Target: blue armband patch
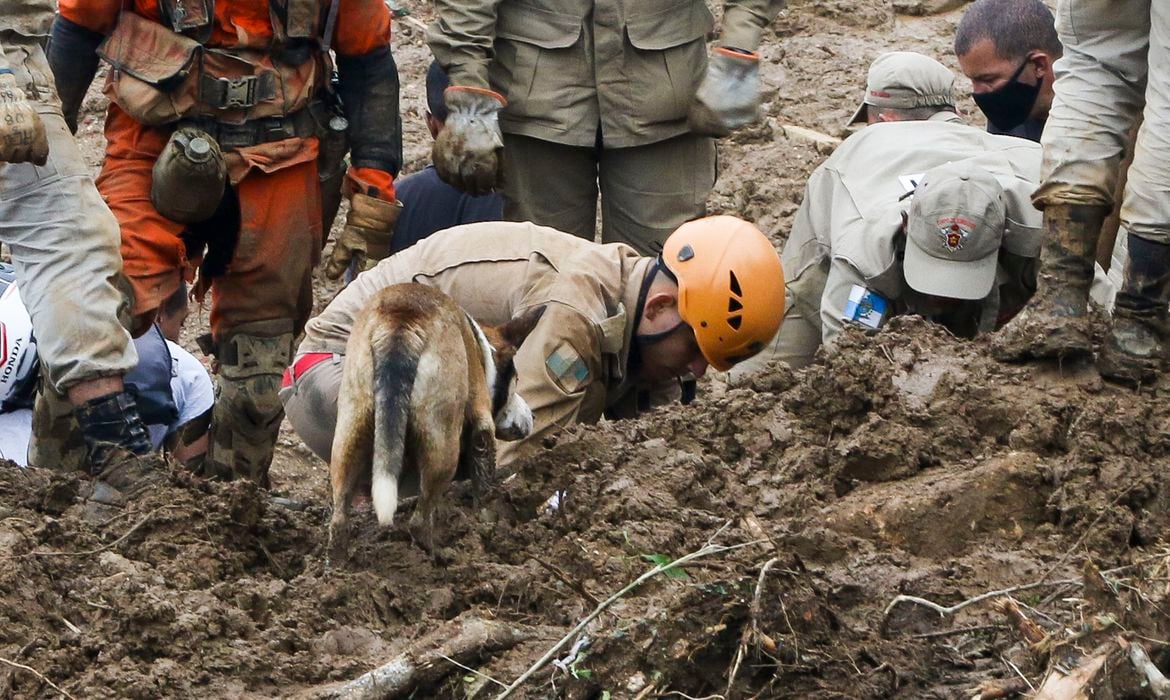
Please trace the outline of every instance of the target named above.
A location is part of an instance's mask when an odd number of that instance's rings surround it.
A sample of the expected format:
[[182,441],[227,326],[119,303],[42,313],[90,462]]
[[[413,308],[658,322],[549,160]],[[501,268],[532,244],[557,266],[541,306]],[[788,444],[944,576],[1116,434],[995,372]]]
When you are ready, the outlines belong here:
[[879,294],[867,288],[854,284],[851,289],[848,302],[845,307],[844,320],[872,329],[878,329],[885,320],[889,306],[888,300]]

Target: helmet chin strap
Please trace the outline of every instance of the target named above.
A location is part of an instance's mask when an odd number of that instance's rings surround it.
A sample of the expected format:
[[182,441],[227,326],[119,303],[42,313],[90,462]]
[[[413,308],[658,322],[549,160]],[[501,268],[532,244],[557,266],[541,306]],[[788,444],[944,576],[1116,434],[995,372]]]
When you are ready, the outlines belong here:
[[[641,322],[649,290],[658,273],[662,273],[677,284],[677,278],[665,264],[660,254],[655,259],[642,284],[637,302],[638,314],[638,326]],[[660,342],[678,330],[685,323],[680,319],[679,323],[669,329],[657,333],[647,334],[634,333],[634,338],[640,347],[646,347]]]

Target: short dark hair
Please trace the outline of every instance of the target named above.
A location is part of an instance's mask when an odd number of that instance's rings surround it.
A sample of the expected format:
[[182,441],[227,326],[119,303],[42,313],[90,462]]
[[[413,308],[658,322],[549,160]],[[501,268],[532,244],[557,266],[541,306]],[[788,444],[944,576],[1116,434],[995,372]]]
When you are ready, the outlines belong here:
[[188,293],[188,287],[185,280],[180,279],[179,286],[173,293],[162,302],[160,310],[160,314],[166,316],[172,316],[185,309],[188,303],[187,295]]
[[1052,13],[1042,0],[976,0],[961,19],[956,32],[954,46],[955,56],[965,56],[976,43],[984,39],[991,40],[999,57],[1011,60],[1021,59],[1033,50],[1042,50],[1054,57],[1063,55],[1063,48],[1056,31]]
[[448,112],[444,99],[444,92],[450,85],[449,77],[437,60],[431,63],[428,69],[426,77],[426,92],[427,108],[431,115],[441,123],[445,123],[448,116]]

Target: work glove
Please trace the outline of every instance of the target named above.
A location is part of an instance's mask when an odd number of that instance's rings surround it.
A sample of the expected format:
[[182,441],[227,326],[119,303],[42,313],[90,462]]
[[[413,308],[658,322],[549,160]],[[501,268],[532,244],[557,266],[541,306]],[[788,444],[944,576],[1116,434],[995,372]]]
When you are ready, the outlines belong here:
[[756,121],[759,115],[759,54],[726,48],[717,48],[710,57],[706,73],[692,101],[688,116],[688,124],[693,134],[718,137],[727,136],[732,130]]
[[432,158],[440,178],[454,187],[472,195],[487,194],[497,187],[501,178],[503,159],[503,142],[498,123],[498,114],[506,103],[502,96],[492,91],[478,88],[454,86],[444,92],[449,115],[433,146]]
[[49,148],[45,127],[41,119],[27,99],[25,93],[17,84],[15,75],[10,68],[0,66],[0,162],[13,163],[31,162],[37,165],[44,165],[47,160]]
[[364,269],[366,261],[376,261],[389,257],[395,223],[403,207],[399,201],[392,202],[355,192],[350,199],[350,207],[343,230],[335,241],[330,257],[325,266],[325,275],[331,279],[338,279],[350,265],[355,260],[359,269]]

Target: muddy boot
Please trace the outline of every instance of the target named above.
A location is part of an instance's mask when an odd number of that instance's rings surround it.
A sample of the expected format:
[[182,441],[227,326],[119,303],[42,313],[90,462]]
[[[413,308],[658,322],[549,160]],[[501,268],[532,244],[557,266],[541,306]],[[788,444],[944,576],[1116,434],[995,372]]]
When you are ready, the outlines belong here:
[[32,422],[32,432],[27,458],[31,466],[70,472],[89,471],[87,447],[72,406],[66,398],[55,391],[43,377],[35,398]]
[[1109,207],[1059,204],[1047,206],[1044,211],[1045,240],[1042,252],[1037,291],[1024,310],[998,333],[992,342],[992,354],[997,360],[1018,361],[1034,358],[1070,358],[1089,355],[1092,350],[1087,304],[1094,273],[1094,266],[1098,237]]
[[1123,285],[1116,298],[1110,334],[1100,354],[1097,364],[1101,375],[1106,379],[1129,385],[1152,382],[1162,364],[1165,356],[1162,342],[1167,329],[1168,305],[1170,301],[1170,244],[1153,242],[1129,233],[1128,238],[1129,252]]
[[216,344],[216,352],[219,369],[217,397],[212,418],[212,438],[208,463],[216,475],[250,479],[266,489],[269,485],[268,473],[283,413],[283,407],[278,397],[282,376],[292,357],[293,334],[291,321],[280,320],[248,324],[236,328],[227,339]]
[[134,398],[126,391],[116,393],[93,399],[75,408],[74,413],[88,451],[91,473],[96,474],[102,472],[115,460],[129,455],[140,456],[152,454],[153,448],[148,432],[139,415]]
[[154,451],[148,432],[138,413],[134,398],[126,391],[93,399],[73,409],[88,451],[89,472],[95,477],[84,496],[86,504],[86,516],[92,520],[99,520],[110,515],[107,507],[124,505],[125,501],[167,481],[166,465],[161,456]]

